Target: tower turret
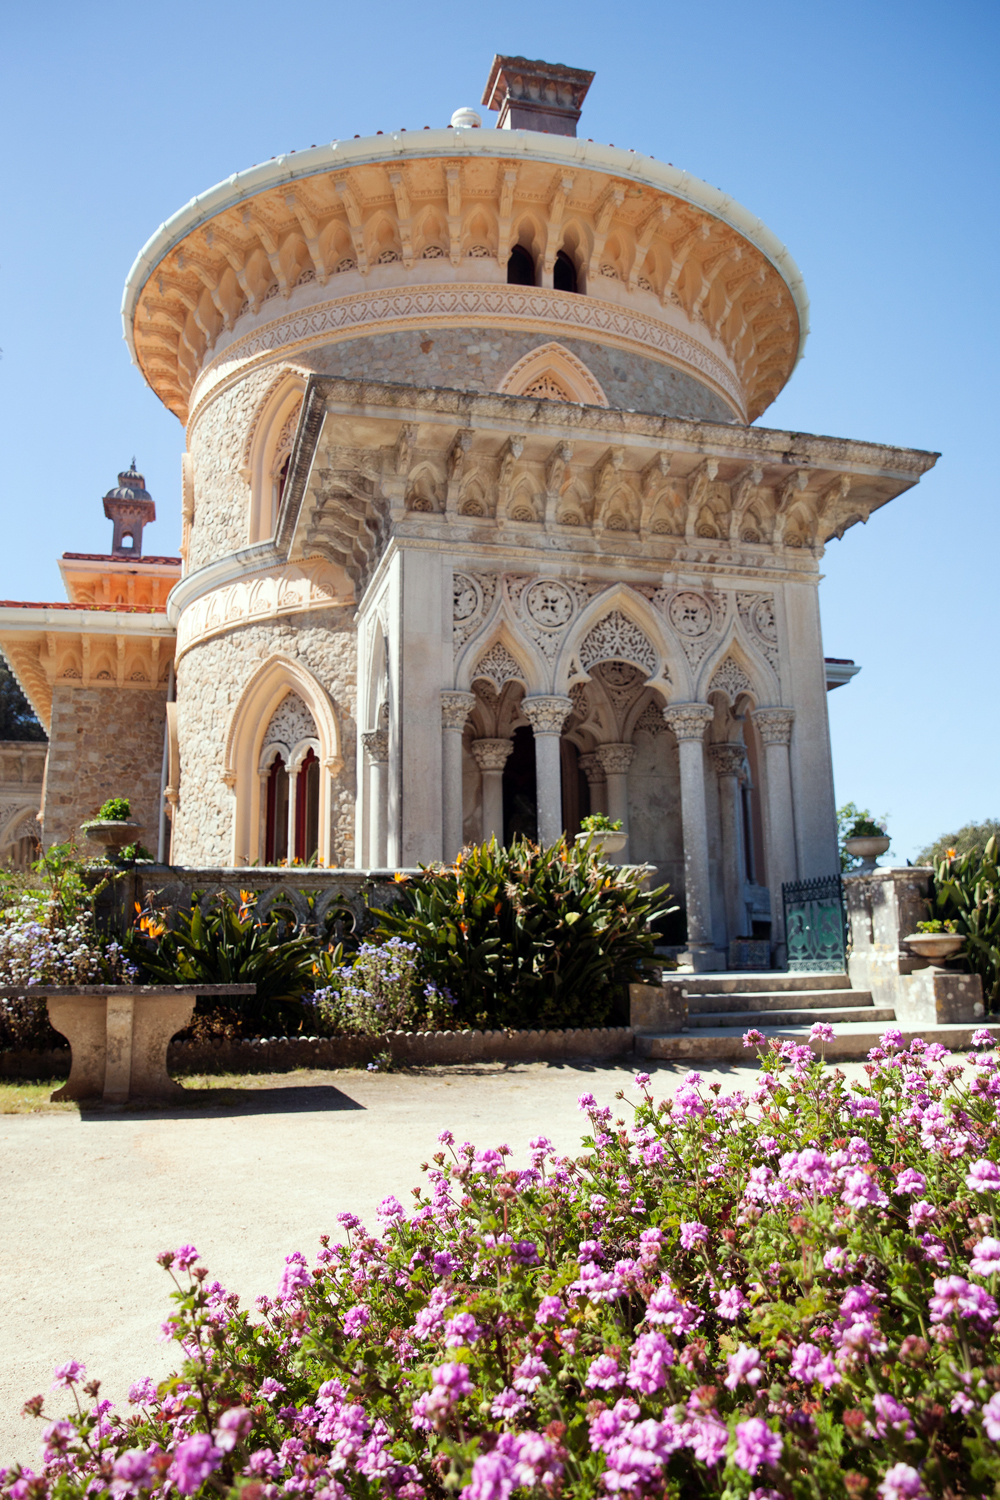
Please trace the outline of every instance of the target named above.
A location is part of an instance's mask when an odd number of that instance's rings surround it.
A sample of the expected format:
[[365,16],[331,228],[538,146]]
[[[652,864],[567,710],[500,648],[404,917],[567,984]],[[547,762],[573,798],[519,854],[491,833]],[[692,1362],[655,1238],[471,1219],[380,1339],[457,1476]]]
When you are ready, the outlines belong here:
[[112,555],[136,558],[141,556],[142,531],[146,524],[156,520],[155,503],[145,488],[144,476],[136,472],[134,457],[129,468],[118,475],[118,486],[109,490],[103,498],[105,516],[114,522]]

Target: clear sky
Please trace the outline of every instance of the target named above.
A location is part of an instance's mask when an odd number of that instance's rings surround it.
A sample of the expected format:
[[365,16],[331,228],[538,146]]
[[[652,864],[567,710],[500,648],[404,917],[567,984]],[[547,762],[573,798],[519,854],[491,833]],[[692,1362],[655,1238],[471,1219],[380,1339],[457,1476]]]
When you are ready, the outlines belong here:
[[168,8],[103,1],[87,5],[33,3],[6,10],[0,100],[4,148],[4,228],[0,266],[0,419],[3,423],[1,598],[62,599],[55,558],[62,551],[107,551],[111,534],[99,499],[134,453],[159,509],[146,550],[172,554],[179,542],[181,428],[131,368],[118,317],[122,286],[135,255],[161,222],[194,195],[249,164],[333,138],[447,123],[455,107],[478,104],[494,52],[517,53],[597,70],[580,133],[670,161],[734,195],[791,247],[812,297],[811,338],[795,377],[759,424],[937,450],[944,456],[919,486],[828,547],[821,593],[826,654],[860,661],[861,675],[829,696],[837,796],[888,814],[898,860],[965,821],[998,815],[997,566],[998,128],[999,10],[994,0],[757,3],[638,0],[627,6],[553,0],[543,7],[400,3],[285,7],[254,0],[177,0]]

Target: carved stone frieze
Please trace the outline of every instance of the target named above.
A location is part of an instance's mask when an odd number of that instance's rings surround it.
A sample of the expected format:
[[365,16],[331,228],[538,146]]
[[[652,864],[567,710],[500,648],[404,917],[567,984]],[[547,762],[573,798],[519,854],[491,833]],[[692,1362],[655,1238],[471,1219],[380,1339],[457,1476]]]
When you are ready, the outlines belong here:
[[741,693],[753,691],[749,676],[732,655],[728,655],[715,671],[708,686],[708,692],[719,691],[725,692],[733,703]]
[[740,619],[749,638],[769,663],[773,671],[777,674],[779,665],[778,637],[773,594],[746,592],[741,591],[735,596]]
[[364,733],[361,737],[365,753],[369,764],[384,764],[388,762],[389,752],[389,740],[388,731],[384,729],[380,729]]
[[286,746],[290,751],[304,740],[313,739],[318,741],[319,735],[312,713],[301,697],[296,692],[289,692],[281,702],[273,714],[264,737],[262,750],[276,743]]
[[712,591],[674,590],[659,588],[654,590],[641,590],[664,618],[668,628],[681,646],[692,670],[696,670],[717,640],[725,623],[726,611],[725,595]]
[[666,727],[663,717],[662,709],[658,707],[656,703],[650,702],[636,719],[633,732],[645,732],[650,734],[654,737],[664,732]]
[[708,747],[714,770],[720,778],[733,777],[742,780],[746,774],[747,760],[745,746],[741,743],[716,743]]
[[473,680],[477,678],[485,678],[492,682],[498,693],[506,681],[515,678],[523,678],[523,670],[511,653],[499,640],[479,659],[472,674]]
[[495,598],[499,582],[499,574],[488,574],[456,572],[453,577],[453,645],[456,656],[489,615]]
[[354,595],[342,573],[326,561],[314,558],[301,563],[279,566],[213,590],[196,599],[183,610],[177,628],[177,650],[179,657],[193,645],[219,633],[247,623],[350,602]]
[[618,610],[613,610],[591,629],[580,647],[580,661],[586,671],[599,662],[612,661],[624,661],[636,663],[644,668],[649,677],[656,673],[657,655],[652,643],[638,625]]

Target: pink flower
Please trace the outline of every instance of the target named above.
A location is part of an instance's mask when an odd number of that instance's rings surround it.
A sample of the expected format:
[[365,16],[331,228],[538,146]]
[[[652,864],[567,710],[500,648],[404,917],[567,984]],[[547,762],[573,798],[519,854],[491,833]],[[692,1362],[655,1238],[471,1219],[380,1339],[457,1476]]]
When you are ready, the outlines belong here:
[[918,1471],[908,1464],[896,1463],[886,1474],[876,1493],[884,1500],[925,1500],[926,1494]]
[[742,1313],[750,1304],[742,1292],[738,1287],[732,1287],[723,1291],[718,1298],[716,1310],[720,1316],[730,1321],[736,1321]]
[[697,1221],[686,1221],[681,1223],[680,1236],[681,1247],[686,1251],[690,1251],[700,1245],[707,1243],[709,1236],[709,1230],[704,1224]]
[[579,1096],[578,1101],[578,1108],[585,1113],[597,1108],[597,1102],[595,1097],[591,1092],[587,1092]]
[[1000,1270],[1000,1241],[992,1237],[984,1237],[973,1248],[973,1257],[969,1267],[974,1275],[988,1276]]
[[983,1424],[988,1437],[995,1442],[1000,1442],[1000,1392],[996,1392],[982,1408]]
[[764,1034],[756,1029],[749,1029],[743,1036],[742,1041],[744,1048],[749,1048],[763,1045],[766,1041]]
[[369,1309],[362,1305],[357,1305],[348,1309],[343,1321],[344,1336],[349,1339],[357,1338],[370,1321],[371,1317]]
[[312,1281],[305,1258],[300,1251],[287,1256],[279,1287],[278,1296],[283,1300],[289,1299],[310,1286]]
[[632,1347],[630,1365],[627,1378],[628,1385],[646,1395],[650,1395],[664,1387],[667,1382],[667,1372],[674,1363],[676,1356],[673,1347],[662,1333],[656,1331],[638,1335]]
[[52,1389],[68,1389],[75,1383],[79,1382],[86,1373],[86,1365],[74,1359],[72,1359],[55,1368]]
[[644,1090],[649,1086],[651,1079],[649,1073],[637,1072],[634,1078],[634,1083],[637,1088]]
[[874,1429],[876,1435],[880,1438],[884,1438],[892,1432],[899,1432],[907,1442],[916,1437],[909,1409],[889,1394],[880,1393],[875,1396],[874,1403],[876,1418]]
[[446,1322],[444,1330],[446,1346],[455,1348],[473,1344],[480,1338],[482,1331],[472,1314],[466,1312],[458,1314]]
[[734,1456],[735,1464],[749,1474],[754,1476],[762,1465],[776,1466],[780,1459],[783,1448],[783,1441],[780,1435],[771,1431],[766,1422],[760,1418],[752,1418],[736,1426],[736,1448]]
[[181,1271],[187,1270],[197,1262],[199,1255],[195,1247],[191,1245],[183,1245],[174,1252],[173,1257],[174,1262]]
[[702,1418],[695,1418],[684,1426],[685,1445],[691,1448],[696,1459],[710,1467],[718,1463],[724,1454],[729,1438],[728,1428],[712,1414]]
[[448,1362],[432,1370],[432,1377],[434,1385],[450,1392],[455,1397],[471,1394],[473,1387],[468,1368],[464,1363]]
[[812,1025],[809,1033],[810,1039],[824,1043],[835,1041],[835,1036],[834,1027],[830,1023],[818,1021]]
[[611,1355],[602,1355],[591,1361],[585,1381],[585,1385],[589,1388],[610,1390],[622,1383],[622,1375],[616,1360]]
[[131,1405],[150,1404],[157,1400],[157,1387],[151,1378],[148,1377],[142,1380],[134,1382],[130,1385],[128,1393],[128,1400]]
[[727,1361],[728,1373],[724,1383],[729,1391],[735,1391],[739,1384],[744,1382],[754,1388],[758,1385],[764,1375],[760,1367],[761,1362],[759,1352],[741,1343],[736,1353],[728,1355]]
[[378,1203],[376,1210],[376,1215],[382,1222],[389,1225],[405,1220],[405,1210],[394,1195],[389,1195]]
[[995,1191],[1000,1188],[1000,1173],[995,1163],[986,1159],[980,1159],[974,1163],[965,1177],[966,1186],[971,1190],[977,1192]]
[[179,1493],[183,1495],[192,1495],[219,1465],[223,1456],[207,1434],[198,1433],[184,1441],[177,1448],[169,1472],[169,1478],[173,1480]]
[[937,1209],[929,1201],[921,1199],[912,1204],[908,1218],[908,1226],[915,1231],[921,1229],[926,1225],[935,1221],[937,1217]]
[[565,1320],[565,1306],[559,1297],[552,1295],[546,1295],[541,1300],[535,1313],[535,1321],[540,1327],[549,1324],[562,1324]]
[[152,1481],[152,1457],[160,1451],[155,1445],[148,1450],[136,1449],[128,1450],[115,1459],[113,1466],[115,1480],[111,1486],[114,1494],[134,1493],[141,1488],[149,1488]]
[[217,1447],[224,1453],[232,1451],[238,1442],[246,1438],[252,1426],[252,1414],[247,1407],[237,1406],[228,1409],[220,1415],[214,1434]]
[[548,1374],[548,1369],[544,1361],[536,1355],[528,1354],[513,1371],[513,1385],[516,1390],[529,1394],[537,1390],[543,1377]]
[[287,1387],[272,1377],[266,1377],[262,1382],[257,1393],[262,1399],[269,1402],[275,1399],[277,1396],[286,1392]]
[[887,1200],[875,1182],[863,1170],[856,1170],[848,1173],[845,1178],[841,1199],[849,1208],[859,1210],[871,1205],[884,1204]]
[[827,1390],[839,1382],[840,1378],[831,1358],[823,1353],[817,1346],[810,1343],[802,1343],[795,1348],[792,1355],[790,1373],[793,1379],[801,1380],[804,1384],[812,1384],[818,1382]]
[[923,1174],[911,1168],[906,1168],[898,1176],[894,1190],[895,1195],[912,1195],[921,1194],[926,1191],[926,1179]]
[[491,1415],[498,1420],[512,1420],[522,1411],[526,1409],[527,1403],[522,1395],[511,1388],[506,1388],[494,1398],[491,1407]]
[[971,1040],[973,1047],[980,1048],[990,1048],[994,1046],[995,1039],[992,1033],[988,1029],[980,1028],[974,1032]]

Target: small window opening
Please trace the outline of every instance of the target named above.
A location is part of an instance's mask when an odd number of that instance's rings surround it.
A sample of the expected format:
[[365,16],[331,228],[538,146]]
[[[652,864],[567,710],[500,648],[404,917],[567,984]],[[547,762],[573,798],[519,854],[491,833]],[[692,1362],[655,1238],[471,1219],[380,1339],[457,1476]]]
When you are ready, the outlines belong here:
[[132,533],[124,533],[121,538],[120,545],[120,549],[131,549],[134,545],[134,539]]
[[288,857],[288,818],[289,780],[283,760],[279,754],[270,767],[267,784],[266,815],[265,863],[271,866]]
[[577,293],[577,275],[574,263],[565,251],[560,250],[556,257],[553,275],[553,285],[555,290],[573,293]]
[[508,260],[507,269],[507,283],[515,285],[534,286],[536,281],[534,261],[529,251],[519,243],[513,247]]
[[277,503],[280,507],[284,489],[287,479],[291,455],[289,454],[285,459],[279,471],[277,479]]
[[320,767],[314,752],[310,747],[297,775],[295,818],[295,856],[308,863],[318,852]]

